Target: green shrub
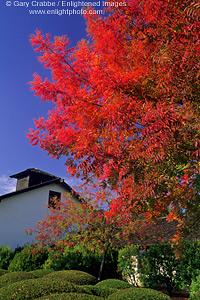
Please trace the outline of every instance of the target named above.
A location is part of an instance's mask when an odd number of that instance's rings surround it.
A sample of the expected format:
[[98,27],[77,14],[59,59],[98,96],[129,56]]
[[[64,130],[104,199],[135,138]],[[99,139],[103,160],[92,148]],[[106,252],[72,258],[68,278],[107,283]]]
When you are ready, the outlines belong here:
[[79,284],[79,288],[81,288],[81,293],[92,295],[97,295],[93,292],[92,287],[93,289],[94,285],[82,285],[80,286]]
[[89,295],[81,293],[64,293],[62,294],[55,294],[39,298],[36,299],[39,300],[80,300],[103,300],[104,298],[92,295]]
[[190,291],[190,295],[189,299],[194,300],[199,300],[200,298],[200,275],[195,278],[197,279],[193,279],[191,284]]
[[[113,293],[114,293],[118,290],[112,288],[97,286],[90,285],[84,286],[79,286],[67,281],[66,278],[57,278],[53,276],[48,275],[41,278],[35,279],[31,279],[13,283],[5,286],[0,289],[0,300],[16,300],[35,299],[46,296],[50,297],[51,294],[72,293],[80,293],[80,299],[83,297],[81,294],[87,294],[88,296],[82,299],[94,299],[94,300],[99,299],[106,298]],[[59,273],[58,271],[54,274]],[[73,299],[72,297],[68,299]],[[44,299],[48,299],[47,297]]]
[[91,274],[94,274],[98,268],[100,263],[100,258],[96,252],[90,250],[89,248],[80,246],[81,245],[76,245],[73,247],[66,246],[62,252],[61,249],[54,250],[50,250],[48,258],[45,263],[44,266],[45,269],[53,269],[57,271],[62,270],[78,270],[87,272]]
[[137,245],[129,245],[131,246],[127,246],[119,251],[118,258],[118,267],[121,271],[122,275],[122,278],[127,279],[130,283],[134,285],[138,285],[140,281],[140,276],[141,278],[138,268],[139,257],[139,253],[140,247]]
[[0,269],[0,276],[4,275],[4,274],[8,273],[8,271],[3,269]]
[[178,260],[175,255],[175,252],[173,248],[170,244],[164,242],[157,245],[151,247],[144,252],[140,252],[138,246],[129,246],[125,248],[119,252],[118,265],[122,272],[122,275],[134,284],[141,284],[146,287],[157,288],[161,285],[167,288],[168,293],[171,294],[173,289],[178,281]]
[[47,276],[44,277],[36,279],[31,279],[13,283],[5,286],[0,289],[0,299],[3,300],[14,300],[35,299],[43,296],[52,294],[57,293],[63,293],[72,292],[81,293],[82,291],[81,287],[77,286],[74,284],[62,279],[58,278],[51,278],[51,279]]
[[139,269],[141,274],[141,278],[143,283],[145,287],[157,288],[161,285],[167,288],[168,293],[171,294],[178,281],[178,261],[175,255],[175,252],[173,248],[170,244],[164,242],[157,245],[151,247],[145,252],[140,256],[140,262]]
[[117,289],[126,289],[131,287],[131,285],[127,282],[122,280],[114,279],[109,279],[101,281],[100,282],[96,284],[96,286],[103,287],[107,287]]
[[[185,241],[179,245],[177,249],[173,248],[170,244],[162,243],[155,246],[151,246],[147,251],[142,254],[139,254],[139,246],[129,246],[119,251],[118,266],[122,273],[123,277],[129,279],[131,278],[133,283],[137,283],[137,279],[146,287],[157,288],[160,284],[164,287],[165,285],[170,295],[174,287],[183,288],[190,286],[192,279],[193,281],[200,272],[200,261],[199,257],[200,249],[200,241]],[[175,251],[179,253],[180,257],[176,258]]]
[[14,272],[10,273],[7,273],[1,276],[0,279],[0,288],[4,286],[18,281],[22,281],[23,280],[36,278],[37,277],[33,274],[31,274],[27,272]]
[[0,246],[0,269],[6,269],[7,271],[10,262],[13,258],[14,257],[14,253],[11,249],[10,247],[6,246]]
[[85,286],[80,286],[83,288],[82,292],[88,294],[90,294],[98,296],[105,298],[106,298],[110,295],[116,292],[117,291],[119,290],[115,288],[111,288],[104,286],[100,286],[94,285],[96,286],[91,285],[87,285]]
[[33,274],[38,278],[40,278],[49,274],[53,272],[54,272],[54,270],[46,269],[39,269],[37,270],[29,271],[29,273]]
[[[93,275],[97,277],[99,270],[102,258],[102,254],[96,251],[92,251],[89,247],[84,247],[80,245],[76,245],[73,247],[66,246],[64,249],[50,250],[48,258],[43,265],[44,269],[53,269],[57,271],[62,270],[78,270],[86,272]],[[109,250],[107,254],[102,277],[105,278],[111,278],[117,276],[117,260],[118,252]]]
[[62,270],[64,271],[59,271],[48,274],[46,277],[47,279],[47,277],[52,279],[53,278],[58,278],[71,282],[75,284],[82,285],[92,285],[97,283],[97,278],[95,277],[94,276],[82,271],[72,270]]
[[162,293],[151,289],[141,288],[133,287],[135,288],[124,289],[112,294],[113,295],[108,296],[107,300],[170,300],[170,297]]
[[30,246],[28,245],[19,252],[17,252],[12,261],[11,261],[9,266],[8,269],[10,272],[17,271],[30,271],[35,270],[41,268],[48,256],[47,251],[45,250],[38,249],[33,246]]
[[181,243],[181,248],[180,250],[182,254],[178,265],[179,269],[180,282],[182,283],[182,287],[189,286],[190,286],[193,279],[194,281],[196,277],[200,272],[200,261],[199,257],[200,249],[200,241],[185,241],[182,245]]

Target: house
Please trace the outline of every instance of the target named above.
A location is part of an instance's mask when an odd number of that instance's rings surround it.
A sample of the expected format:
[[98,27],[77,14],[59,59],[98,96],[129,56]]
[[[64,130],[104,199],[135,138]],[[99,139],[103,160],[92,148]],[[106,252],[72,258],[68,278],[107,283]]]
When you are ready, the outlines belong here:
[[[63,201],[65,193],[73,193],[72,188],[61,178],[34,168],[31,168],[11,176],[9,177],[17,179],[16,191],[0,196],[0,245],[9,245],[13,250],[18,246],[23,246],[24,244],[32,241],[34,237],[26,234],[23,230],[27,229],[34,228],[37,222],[43,220],[43,216],[49,213],[49,207],[53,206],[54,202],[51,200],[56,198],[59,201]],[[73,194],[72,199],[77,202],[81,201]]]

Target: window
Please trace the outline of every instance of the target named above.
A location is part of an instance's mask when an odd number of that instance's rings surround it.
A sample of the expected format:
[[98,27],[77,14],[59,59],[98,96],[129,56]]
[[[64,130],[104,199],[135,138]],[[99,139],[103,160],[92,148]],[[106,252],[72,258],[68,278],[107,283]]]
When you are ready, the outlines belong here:
[[59,208],[59,204],[61,200],[61,193],[55,191],[51,191],[50,189],[49,194],[49,198],[48,207],[51,208],[56,209],[54,208]]

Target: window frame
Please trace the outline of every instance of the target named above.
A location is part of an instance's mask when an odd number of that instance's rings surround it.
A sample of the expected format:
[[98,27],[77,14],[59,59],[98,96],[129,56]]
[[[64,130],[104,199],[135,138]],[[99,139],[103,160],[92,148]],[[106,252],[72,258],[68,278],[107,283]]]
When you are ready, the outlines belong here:
[[61,196],[61,192],[50,190],[49,191],[48,206],[48,208],[53,209],[60,209]]

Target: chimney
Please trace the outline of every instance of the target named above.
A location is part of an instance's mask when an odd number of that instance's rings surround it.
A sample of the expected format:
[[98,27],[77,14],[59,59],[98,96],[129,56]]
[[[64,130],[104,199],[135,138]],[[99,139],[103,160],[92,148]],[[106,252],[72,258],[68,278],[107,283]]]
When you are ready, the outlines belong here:
[[17,191],[22,190],[40,184],[51,180],[58,179],[58,177],[51,174],[47,173],[35,168],[32,168],[10,176],[12,178],[16,178],[17,180],[16,192]]

